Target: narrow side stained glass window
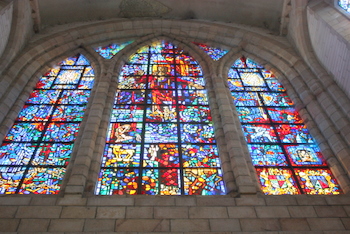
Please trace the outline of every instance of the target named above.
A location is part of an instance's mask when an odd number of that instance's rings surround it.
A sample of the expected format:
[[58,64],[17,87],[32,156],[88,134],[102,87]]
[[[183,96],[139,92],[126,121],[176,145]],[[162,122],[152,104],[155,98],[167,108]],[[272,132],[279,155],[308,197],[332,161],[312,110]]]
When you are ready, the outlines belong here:
[[316,142],[309,132],[290,98],[288,96],[284,88],[272,73],[250,59],[242,58],[235,62],[229,71],[228,78],[228,82],[237,110],[245,138],[248,144],[248,148],[260,182],[262,191],[266,194],[270,195],[293,194],[337,194],[341,193],[340,188],[328,167],[326,162]]
[[68,58],[42,76],[18,116],[14,124],[6,136],[0,148],[0,194],[58,194],[62,181],[68,165],[75,140],[82,120],[94,81],[94,72],[87,59],[82,55],[78,55],[73,57]]
[[162,41],[140,48],[123,68],[119,78],[119,83],[108,131],[105,149],[102,159],[102,166],[96,190],[97,195],[128,194],[173,195],[216,195],[225,193],[217,147],[215,143],[213,126],[209,108],[205,83],[200,66],[194,59],[172,44]]

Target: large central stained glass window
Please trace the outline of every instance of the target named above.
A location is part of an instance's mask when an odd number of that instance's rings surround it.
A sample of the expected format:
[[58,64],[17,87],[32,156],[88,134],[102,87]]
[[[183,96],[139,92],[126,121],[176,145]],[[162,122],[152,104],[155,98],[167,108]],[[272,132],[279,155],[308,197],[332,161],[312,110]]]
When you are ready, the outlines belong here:
[[95,194],[103,195],[122,194],[179,195],[216,195],[225,193],[217,147],[215,143],[213,126],[209,108],[207,94],[201,68],[195,60],[173,44],[162,41],[141,48],[135,54],[131,56],[129,62],[122,68],[107,135],[106,144],[102,160],[102,166]]
[[229,71],[228,78],[228,83],[234,100],[245,137],[252,160],[257,172],[262,191],[266,194],[270,195],[293,194],[340,194],[340,188],[328,167],[326,162],[315,140],[310,134],[294,106],[283,87],[272,73],[250,59],[242,58],[235,62]]

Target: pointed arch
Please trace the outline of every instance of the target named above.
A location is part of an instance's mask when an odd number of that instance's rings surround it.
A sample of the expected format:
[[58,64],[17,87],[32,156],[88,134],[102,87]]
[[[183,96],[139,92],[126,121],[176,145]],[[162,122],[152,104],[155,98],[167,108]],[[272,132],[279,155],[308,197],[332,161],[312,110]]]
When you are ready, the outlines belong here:
[[102,159],[102,167],[95,193],[101,195],[124,194],[181,195],[179,194],[192,195],[198,194],[205,195],[224,194],[224,186],[218,153],[214,137],[214,132],[202,70],[197,61],[175,45],[162,40],[146,45],[137,50],[123,67],[118,82],[118,88],[107,135],[105,150]]
[[0,148],[0,180],[2,184],[0,191],[1,194],[28,194],[32,193],[37,194],[56,194],[60,191],[60,187],[70,159],[76,137],[77,136],[94,82],[94,71],[88,60],[81,54],[67,58],[44,74],[37,83],[19,114],[15,122],[4,139],[3,143]]
[[238,113],[242,128],[254,166],[256,170],[263,193],[270,195],[293,194],[340,194],[341,190],[330,170],[316,142],[307,129],[293,103],[286,93],[286,91],[273,74],[261,65],[248,58],[242,57],[236,61],[229,70],[228,77],[228,84]]

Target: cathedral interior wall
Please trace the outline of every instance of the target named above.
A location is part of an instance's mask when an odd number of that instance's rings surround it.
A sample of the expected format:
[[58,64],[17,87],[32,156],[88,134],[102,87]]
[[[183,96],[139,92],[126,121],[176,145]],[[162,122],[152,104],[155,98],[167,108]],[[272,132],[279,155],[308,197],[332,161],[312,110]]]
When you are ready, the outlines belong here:
[[[272,35],[266,30],[239,25],[192,20],[132,19],[120,19],[59,26],[52,29],[46,29],[29,40],[24,48],[8,63],[0,62],[4,68],[0,74],[0,138],[3,139],[40,76],[53,66],[67,57],[80,53],[87,57],[95,70],[96,82],[76,143],[61,193],[57,195],[0,195],[0,232],[143,232],[204,233],[208,232],[227,233],[257,232],[264,233],[348,233],[350,229],[349,175],[350,171],[350,131],[349,126],[350,100],[334,81],[324,72],[324,68],[313,58],[305,59],[287,38]],[[157,196],[129,195],[97,196],[93,194],[102,155],[110,112],[121,67],[139,47],[159,39],[165,39],[178,45],[196,59],[202,67],[208,86],[209,99],[216,130],[215,135],[218,142],[227,191],[227,195],[219,196]],[[316,139],[345,194],[334,196],[288,195],[278,196],[266,196],[261,193],[240,126],[239,121],[226,84],[227,72],[232,63],[241,56],[249,57],[274,72],[286,89],[312,134]],[[136,40],[120,52],[111,60],[104,60],[93,50],[93,46],[106,45],[112,42],[123,42],[131,39]],[[216,63],[192,43],[194,41],[208,43],[231,51]]]

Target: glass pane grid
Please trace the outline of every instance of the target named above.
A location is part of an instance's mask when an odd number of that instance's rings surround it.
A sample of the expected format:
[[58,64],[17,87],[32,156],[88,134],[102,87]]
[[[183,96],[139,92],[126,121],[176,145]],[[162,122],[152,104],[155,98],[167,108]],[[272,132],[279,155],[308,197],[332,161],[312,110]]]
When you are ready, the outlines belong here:
[[99,180],[97,184],[96,194],[102,195],[123,194],[174,195],[196,195],[224,194],[224,189],[218,154],[213,134],[213,128],[201,69],[195,60],[171,44],[163,41],[139,49],[137,53],[131,56],[129,63],[125,65],[119,78],[119,85],[112,113],[110,125],[107,135],[107,142],[102,160],[102,167]]
[[[7,194],[11,194],[15,193],[22,194],[58,194],[65,173],[65,169],[69,162],[74,143],[82,120],[93,83],[93,70],[86,58],[82,54],[68,58],[59,64],[60,66],[53,68],[41,77],[32,93],[19,114],[13,126],[5,137],[4,142],[0,148],[1,159],[0,160],[0,179],[5,186],[1,188],[0,193]],[[84,76],[89,75],[88,79]]]
[[272,73],[266,70],[261,66],[249,59],[241,58],[235,62],[234,66],[230,68],[228,82],[232,95],[242,126],[243,131],[253,163],[256,169],[263,193],[270,195],[293,194],[340,194],[341,190],[334,177],[328,168],[325,160],[319,148],[307,129],[282,85],[277,80]]

